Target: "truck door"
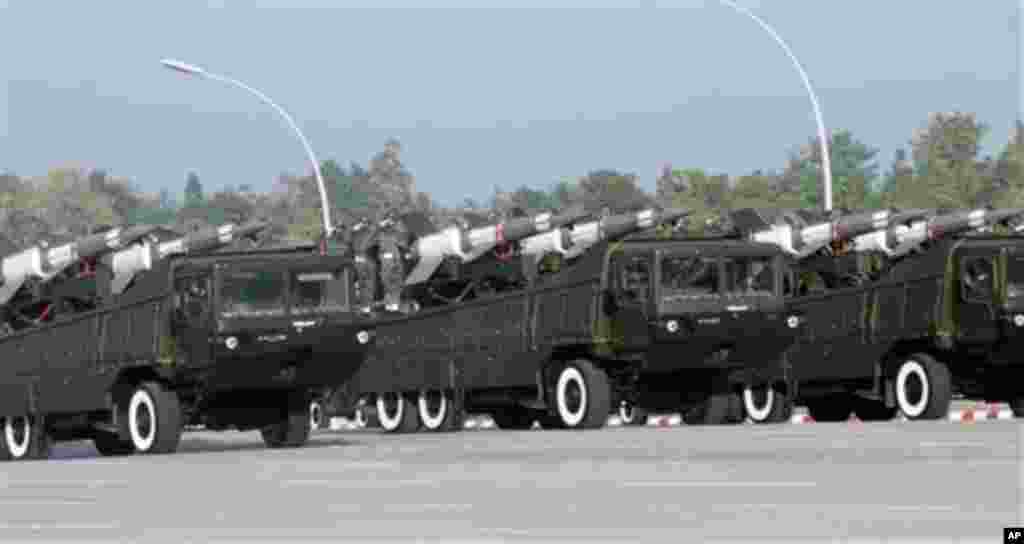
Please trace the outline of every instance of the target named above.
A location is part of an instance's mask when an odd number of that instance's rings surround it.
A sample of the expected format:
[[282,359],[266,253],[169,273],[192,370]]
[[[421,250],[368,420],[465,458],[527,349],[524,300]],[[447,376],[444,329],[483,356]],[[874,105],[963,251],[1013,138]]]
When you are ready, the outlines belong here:
[[608,294],[604,310],[611,320],[613,333],[621,339],[623,349],[628,351],[645,350],[650,342],[650,316],[652,301],[652,260],[650,254],[617,255],[611,262],[611,273]]
[[956,315],[956,321],[959,331],[960,340],[969,343],[984,343],[997,341],[999,334],[999,324],[995,297],[996,291],[995,280],[996,276],[997,254],[995,250],[982,252],[969,251],[960,256],[958,269],[959,275],[960,299]]
[[210,341],[212,333],[212,276],[209,271],[190,271],[176,277],[174,283],[174,302],[173,327],[179,352],[183,354],[188,365],[202,365],[211,362],[212,348]]

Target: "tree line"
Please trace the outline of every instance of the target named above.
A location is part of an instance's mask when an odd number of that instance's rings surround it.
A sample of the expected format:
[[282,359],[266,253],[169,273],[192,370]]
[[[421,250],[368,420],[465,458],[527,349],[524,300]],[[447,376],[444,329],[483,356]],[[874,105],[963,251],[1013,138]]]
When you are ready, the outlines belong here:
[[[401,159],[401,144],[392,138],[363,166],[354,162],[346,166],[330,159],[321,165],[334,220],[346,224],[390,210],[426,212],[440,229],[467,212],[502,215],[514,209],[530,213],[581,205],[588,211],[629,212],[653,205],[683,207],[692,210],[690,230],[698,235],[731,208],[820,208],[823,200],[821,152],[817,138],[813,137],[790,151],[782,169],[756,171],[737,177],[710,173],[696,165],[663,167],[653,194],[641,188],[637,174],[602,168],[541,187],[532,179],[509,191],[497,186],[485,203],[468,198],[455,207],[444,207],[416,188],[414,175]],[[141,190],[135,182],[98,170],[65,167],[53,169],[44,176],[24,178],[14,173],[0,174],[0,226],[14,249],[42,241],[54,242],[87,235],[101,225],[148,224],[164,225],[185,232],[207,225],[264,218],[273,224],[267,236],[276,240],[310,240],[321,234],[320,196],[312,173],[280,175],[269,191],[254,191],[249,184],[230,185],[209,193],[197,173],[189,173],[179,196],[166,189],[154,195]],[[848,129],[830,134],[829,149],[833,178],[833,204],[836,209],[859,210],[898,207],[951,209],[985,206],[1024,206],[1024,126],[1019,121],[995,156],[982,155],[980,143],[990,129],[972,113],[952,112],[932,114],[887,164],[880,164],[879,150],[860,140]]]

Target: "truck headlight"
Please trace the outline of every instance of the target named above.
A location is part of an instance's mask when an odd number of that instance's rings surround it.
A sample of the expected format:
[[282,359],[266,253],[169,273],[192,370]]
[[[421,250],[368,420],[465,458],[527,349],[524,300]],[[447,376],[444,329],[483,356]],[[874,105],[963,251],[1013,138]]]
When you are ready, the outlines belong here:
[[677,332],[679,329],[679,325],[678,321],[674,320],[669,320],[666,324],[666,328],[668,332],[673,333]]
[[370,339],[370,333],[366,331],[359,331],[356,336],[357,341],[361,344],[366,344]]
[[1016,314],[1013,318],[1013,322],[1015,326],[1020,327],[1024,327],[1024,314]]
[[797,316],[789,316],[786,321],[789,328],[796,328],[799,326],[800,322],[800,318]]
[[225,345],[229,350],[233,350],[237,348],[239,343],[238,339],[232,335],[225,340]]

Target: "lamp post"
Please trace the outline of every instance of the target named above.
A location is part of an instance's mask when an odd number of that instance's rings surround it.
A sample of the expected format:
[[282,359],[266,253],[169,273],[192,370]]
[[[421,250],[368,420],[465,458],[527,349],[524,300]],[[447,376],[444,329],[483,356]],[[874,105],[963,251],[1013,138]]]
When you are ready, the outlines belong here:
[[788,56],[799,73],[811,101],[816,119],[823,164],[825,182],[824,201],[825,211],[832,211],[832,178],[827,133],[818,101],[807,74],[795,55],[786,43],[776,31],[764,21],[748,9],[740,6],[731,0],[719,0],[719,2],[748,17],[756,23],[772,37]]
[[322,214],[324,234],[328,237],[332,235],[334,230],[330,220],[328,197],[318,161],[308,141],[290,115],[263,93],[235,79],[209,72],[199,67],[175,60],[165,59],[160,63],[170,69],[187,74],[221,82],[238,87],[254,95],[270,106],[282,116],[299,138],[313,166],[322,204]]

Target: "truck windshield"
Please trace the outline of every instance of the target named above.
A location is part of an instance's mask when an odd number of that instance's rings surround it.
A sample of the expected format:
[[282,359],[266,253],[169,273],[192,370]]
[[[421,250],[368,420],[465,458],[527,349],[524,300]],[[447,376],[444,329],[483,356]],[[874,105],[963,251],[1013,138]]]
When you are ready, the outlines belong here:
[[756,256],[754,257],[730,257],[724,258],[725,278],[724,287],[727,294],[754,295],[772,295],[775,291],[775,273],[773,267],[773,256]]
[[299,315],[324,312],[345,311],[348,306],[348,284],[346,270],[320,270],[314,271],[292,272],[291,291],[292,314]]
[[663,258],[661,265],[661,283],[663,290],[663,296],[671,297],[712,295],[719,293],[719,275],[717,258],[697,256],[676,256],[668,255]]
[[250,317],[264,317],[283,316],[285,312],[285,300],[286,278],[284,272],[259,270],[227,269],[222,272],[220,293],[221,313],[225,318]]

